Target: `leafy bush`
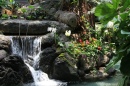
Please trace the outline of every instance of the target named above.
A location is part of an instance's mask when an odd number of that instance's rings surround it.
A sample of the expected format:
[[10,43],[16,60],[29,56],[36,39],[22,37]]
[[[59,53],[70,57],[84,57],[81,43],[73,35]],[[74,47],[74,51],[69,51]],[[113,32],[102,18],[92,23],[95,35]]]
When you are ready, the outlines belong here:
[[120,70],[122,74],[126,76],[126,77],[130,77],[130,68],[129,70],[130,60],[129,58],[130,54],[130,45],[129,47],[130,41],[129,42],[130,36],[130,29],[129,31],[130,25],[129,26],[130,22],[130,16],[129,18],[130,10],[130,0],[111,0],[111,2],[102,3],[96,7],[95,13],[96,17],[97,15],[102,24],[106,25],[108,21],[114,21],[114,26],[116,27],[117,31],[116,35],[115,35],[117,39],[114,39],[118,42],[116,42],[117,56],[109,66],[111,66],[115,64],[119,61],[121,60]]

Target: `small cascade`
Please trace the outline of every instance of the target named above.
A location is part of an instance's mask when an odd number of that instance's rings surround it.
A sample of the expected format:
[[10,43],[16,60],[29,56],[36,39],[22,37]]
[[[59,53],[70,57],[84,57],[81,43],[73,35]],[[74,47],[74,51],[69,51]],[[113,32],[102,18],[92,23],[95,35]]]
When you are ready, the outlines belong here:
[[[29,68],[31,72],[34,80],[34,84],[29,84],[24,86],[67,86],[67,83],[64,83],[59,81],[51,80],[48,78],[48,75],[40,70],[34,70],[34,68],[32,67],[29,64],[26,64]],[[35,85],[34,85],[35,84]]]
[[17,36],[11,36],[12,48],[12,54],[17,54],[21,56],[24,60],[28,60],[28,58],[35,57],[41,50],[41,37],[31,36],[19,36],[21,37]]
[[[34,83],[30,83],[23,86],[67,86],[67,83],[59,82],[61,81],[50,80],[48,77],[48,75],[40,70],[34,70],[36,69],[32,68],[36,66],[38,67],[38,65],[37,63],[39,62],[39,55],[41,51],[41,41],[42,37],[32,36],[11,36],[10,39],[11,37],[12,47],[11,45],[12,49],[12,54],[17,54],[21,56],[25,62],[25,63],[29,68],[32,74],[34,81]],[[33,67],[32,66],[29,65],[28,60],[29,59],[31,58],[33,60]]]

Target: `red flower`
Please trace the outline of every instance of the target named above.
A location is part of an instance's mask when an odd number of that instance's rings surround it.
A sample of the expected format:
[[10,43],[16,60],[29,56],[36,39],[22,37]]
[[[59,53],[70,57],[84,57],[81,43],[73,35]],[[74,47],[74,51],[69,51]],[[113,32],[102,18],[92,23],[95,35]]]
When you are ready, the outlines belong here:
[[82,43],[83,42],[82,39],[79,39],[79,42]]
[[90,44],[91,43],[87,40],[86,39],[86,44]]
[[98,49],[99,50],[103,49],[99,46]]

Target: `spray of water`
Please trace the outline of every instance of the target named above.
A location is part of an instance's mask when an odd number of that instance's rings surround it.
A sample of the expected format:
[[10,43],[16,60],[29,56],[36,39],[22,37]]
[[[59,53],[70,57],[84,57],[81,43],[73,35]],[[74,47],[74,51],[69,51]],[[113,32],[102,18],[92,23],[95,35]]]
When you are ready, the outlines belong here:
[[[26,86],[67,86],[67,83],[65,83],[58,81],[49,79],[47,74],[43,72],[40,70],[35,70],[34,68],[32,68],[36,66],[38,66],[40,51],[41,53],[41,37],[33,37],[27,36],[23,37],[11,36],[13,37],[9,37],[11,38],[12,46],[12,54],[17,54],[21,56],[26,63],[25,63],[29,68],[32,74],[34,81],[34,83],[30,83],[25,85]],[[32,58],[33,59],[33,63],[33,67],[32,66],[29,65],[27,60],[28,58]]]

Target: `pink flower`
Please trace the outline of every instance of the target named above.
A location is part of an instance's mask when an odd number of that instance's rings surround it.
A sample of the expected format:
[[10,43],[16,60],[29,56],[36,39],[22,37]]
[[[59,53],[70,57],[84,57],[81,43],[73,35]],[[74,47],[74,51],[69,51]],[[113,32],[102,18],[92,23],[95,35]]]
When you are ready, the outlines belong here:
[[86,39],[86,44],[90,44],[91,43],[87,40]]

